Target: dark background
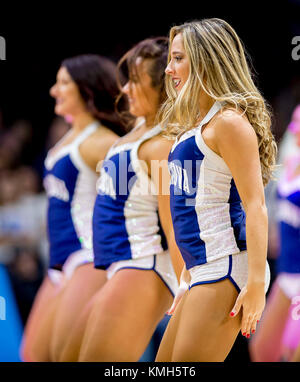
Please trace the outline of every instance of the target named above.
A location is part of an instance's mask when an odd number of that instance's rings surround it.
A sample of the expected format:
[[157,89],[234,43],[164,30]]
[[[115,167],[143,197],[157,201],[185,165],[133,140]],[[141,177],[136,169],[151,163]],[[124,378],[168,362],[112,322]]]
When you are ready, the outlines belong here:
[[[276,138],[280,138],[285,123],[296,102],[300,101],[299,92],[293,88],[299,88],[300,62],[292,59],[291,52],[294,47],[291,42],[293,37],[300,34],[300,0],[282,0],[274,2],[253,0],[235,2],[229,1],[141,2],[100,2],[74,2],[68,6],[64,3],[45,3],[33,6],[26,2],[25,6],[11,3],[10,9],[0,9],[0,35],[6,39],[6,61],[0,61],[0,106],[3,116],[3,125],[7,127],[20,117],[32,121],[34,133],[32,156],[34,155],[44,140],[50,122],[53,117],[53,102],[49,95],[49,89],[55,80],[57,70],[62,59],[81,53],[98,53],[118,60],[123,53],[135,43],[146,37],[161,35],[167,35],[171,26],[190,20],[208,17],[217,17],[225,19],[233,26],[242,40],[251,58],[256,74],[256,82],[266,99],[275,107],[274,114],[280,114],[274,127]],[[279,110],[276,103],[283,92],[290,92],[296,92],[286,111]]]

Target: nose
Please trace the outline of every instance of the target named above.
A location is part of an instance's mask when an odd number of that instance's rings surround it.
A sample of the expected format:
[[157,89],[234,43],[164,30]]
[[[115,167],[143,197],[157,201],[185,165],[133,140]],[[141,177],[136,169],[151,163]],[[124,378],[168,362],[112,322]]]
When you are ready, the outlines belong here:
[[171,61],[170,61],[165,70],[165,72],[167,75],[171,75],[174,74],[174,70],[173,70],[171,65]]
[[124,94],[128,95],[130,91],[129,81],[123,86],[122,91]]
[[57,87],[55,83],[50,89],[50,90],[49,92],[52,97],[56,97],[57,91]]

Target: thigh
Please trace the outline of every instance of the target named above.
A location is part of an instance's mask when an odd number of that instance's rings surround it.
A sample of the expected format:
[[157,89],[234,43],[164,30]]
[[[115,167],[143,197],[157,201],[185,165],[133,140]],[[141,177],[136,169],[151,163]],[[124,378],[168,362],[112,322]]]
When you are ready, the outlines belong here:
[[161,341],[156,357],[155,362],[170,362],[172,358],[172,354],[178,328],[180,320],[182,310],[189,291],[186,291],[184,295],[183,295],[169,321]]
[[48,305],[44,312],[44,317],[36,328],[36,332],[32,342],[32,350],[34,357],[34,362],[53,362],[50,345],[53,332],[53,326],[56,314],[57,308],[59,304],[61,295],[59,293]]
[[232,282],[227,279],[215,283],[198,285],[191,289],[187,295],[182,308],[172,354],[172,361],[179,362],[187,361],[210,362],[217,362],[224,361],[231,349],[234,343],[240,329],[241,319],[241,313],[233,318],[229,316],[230,311],[234,305],[238,294],[236,289]]
[[65,285],[57,308],[53,327],[53,331],[51,339],[51,351],[53,361],[60,359],[59,358],[64,345],[84,306],[90,299],[106,282],[106,271],[95,269],[93,263],[78,266],[71,278]]
[[283,334],[281,343],[282,345],[282,350],[281,359],[288,362],[292,357],[293,354],[299,345],[300,343],[300,325],[298,312],[299,308],[293,299],[292,299],[290,307]]
[[300,344],[299,344],[292,356],[290,360],[290,362],[300,362]]
[[88,320],[86,331],[84,337],[79,359],[81,361],[138,361],[146,347],[157,325],[162,318],[169,306],[172,300],[172,296],[169,290],[155,272],[151,270],[121,269],[109,280],[98,294]]
[[46,275],[38,291],[25,326],[22,342],[21,348],[22,358],[26,361],[32,361],[32,355],[30,354],[32,350],[31,346],[33,341],[36,336],[39,326],[41,326],[43,321],[46,317],[45,313],[48,309],[49,305],[55,298],[58,293],[58,286],[54,285],[47,275]]
[[94,296],[92,296],[90,300],[86,303],[81,312],[78,318],[69,332],[61,351],[59,355],[58,362],[77,362],[79,358],[80,349],[81,347],[87,323],[89,317],[93,306],[94,306],[97,296],[97,291]]
[[46,275],[36,295],[25,327],[25,333],[27,334],[31,328],[35,326],[39,321],[40,316],[43,315],[44,310],[47,305],[52,298],[57,294],[57,288],[51,281],[47,275]]

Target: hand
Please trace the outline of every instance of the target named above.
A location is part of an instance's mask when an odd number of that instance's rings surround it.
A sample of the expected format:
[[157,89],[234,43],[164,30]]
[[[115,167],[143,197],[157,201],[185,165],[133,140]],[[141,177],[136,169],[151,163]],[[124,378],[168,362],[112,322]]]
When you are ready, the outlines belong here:
[[188,290],[189,284],[184,281],[181,281],[180,285],[173,300],[173,302],[171,306],[167,312],[166,313],[166,314],[171,315],[174,313],[175,309],[185,292]]
[[172,305],[168,311],[166,312],[168,315],[172,315],[174,312],[176,307],[184,294],[188,289],[189,287],[189,283],[191,278],[190,274],[187,270],[185,264],[182,270],[180,278],[180,284],[177,291],[173,301]]
[[265,306],[265,294],[264,283],[252,283],[246,285],[241,291],[237,298],[236,302],[230,314],[231,317],[235,317],[239,312],[242,307],[242,313],[241,332],[245,337],[249,338],[251,333],[254,334],[256,330],[256,326],[260,319]]

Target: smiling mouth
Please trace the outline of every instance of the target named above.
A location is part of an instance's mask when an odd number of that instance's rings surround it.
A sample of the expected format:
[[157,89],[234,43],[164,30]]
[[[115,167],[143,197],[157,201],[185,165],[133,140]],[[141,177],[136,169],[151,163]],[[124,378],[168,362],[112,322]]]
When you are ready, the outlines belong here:
[[56,105],[62,104],[63,102],[63,100],[58,98],[56,100]]
[[177,79],[173,79],[173,82],[176,89],[179,85],[181,81],[182,80]]

